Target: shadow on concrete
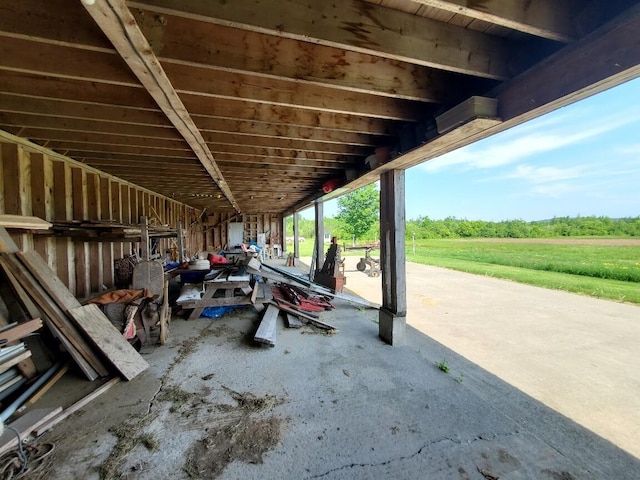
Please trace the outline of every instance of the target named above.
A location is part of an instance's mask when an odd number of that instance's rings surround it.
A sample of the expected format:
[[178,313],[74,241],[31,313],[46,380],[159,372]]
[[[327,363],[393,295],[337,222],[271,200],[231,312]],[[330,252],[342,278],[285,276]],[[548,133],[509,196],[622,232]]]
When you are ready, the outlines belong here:
[[[377,311],[362,309],[338,300],[335,310],[323,313],[322,318],[341,330],[331,337],[278,326],[277,343],[273,348],[257,346],[250,340],[261,318],[251,307],[217,319],[173,320],[168,345],[144,349],[143,354],[152,367],[131,382],[119,384],[81,412],[59,425],[45,440],[56,443],[56,452],[44,478],[50,479],[97,478],[99,469],[112,460],[118,477],[141,479],[173,478],[314,479],[392,478],[397,479],[636,479],[640,461],[605,440],[526,395],[410,326],[407,346],[390,347],[378,339]],[[244,398],[272,400],[268,407],[240,417],[238,396]],[[214,447],[221,431],[230,431],[229,446],[223,453]],[[241,438],[256,455],[250,459],[235,455]],[[153,438],[153,449],[141,441],[127,443],[117,434],[126,430],[133,439]],[[255,428],[248,439],[239,431],[248,419]],[[450,372],[444,373],[436,365],[445,358]],[[263,442],[265,425],[277,426]]]

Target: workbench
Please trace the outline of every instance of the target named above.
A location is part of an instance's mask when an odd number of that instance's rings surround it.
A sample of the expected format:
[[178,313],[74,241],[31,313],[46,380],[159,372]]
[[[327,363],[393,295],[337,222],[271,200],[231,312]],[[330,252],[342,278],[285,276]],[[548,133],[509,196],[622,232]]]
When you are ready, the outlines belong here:
[[187,320],[199,318],[205,307],[246,305],[258,303],[256,297],[258,284],[255,281],[253,287],[251,285],[251,274],[247,274],[236,277],[230,274],[231,280],[214,280],[204,281],[204,292],[202,298],[198,300],[191,300],[181,303],[182,308],[188,309],[194,308]]

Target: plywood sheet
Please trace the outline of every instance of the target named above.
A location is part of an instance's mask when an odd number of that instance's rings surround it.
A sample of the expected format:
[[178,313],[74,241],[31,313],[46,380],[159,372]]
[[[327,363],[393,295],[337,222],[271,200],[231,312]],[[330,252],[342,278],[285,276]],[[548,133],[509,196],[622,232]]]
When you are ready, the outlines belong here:
[[105,357],[122,375],[125,379],[130,380],[150,366],[110,322],[96,304],[90,304],[68,310],[75,322],[97,348],[102,351]]

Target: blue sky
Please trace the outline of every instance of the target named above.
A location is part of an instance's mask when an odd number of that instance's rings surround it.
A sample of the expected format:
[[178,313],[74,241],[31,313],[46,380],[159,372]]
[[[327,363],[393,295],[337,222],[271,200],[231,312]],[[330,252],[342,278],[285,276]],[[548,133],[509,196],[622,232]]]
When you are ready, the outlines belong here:
[[[583,216],[640,217],[640,78],[629,82],[410,169],[406,175],[406,212],[408,220],[427,215],[433,219],[441,219],[449,216],[474,220],[506,220],[510,219],[539,220],[560,216]],[[337,199],[325,203],[325,217],[333,217],[337,212]],[[313,210],[303,212],[304,218],[313,218]]]

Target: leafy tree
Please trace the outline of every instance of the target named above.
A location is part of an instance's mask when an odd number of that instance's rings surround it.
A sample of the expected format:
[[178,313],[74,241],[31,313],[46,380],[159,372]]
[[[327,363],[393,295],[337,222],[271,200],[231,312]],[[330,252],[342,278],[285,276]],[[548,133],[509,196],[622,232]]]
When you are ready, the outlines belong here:
[[379,193],[374,184],[370,184],[341,197],[338,200],[338,214],[336,218],[341,221],[343,231],[357,239],[361,238],[372,228],[379,218]]

